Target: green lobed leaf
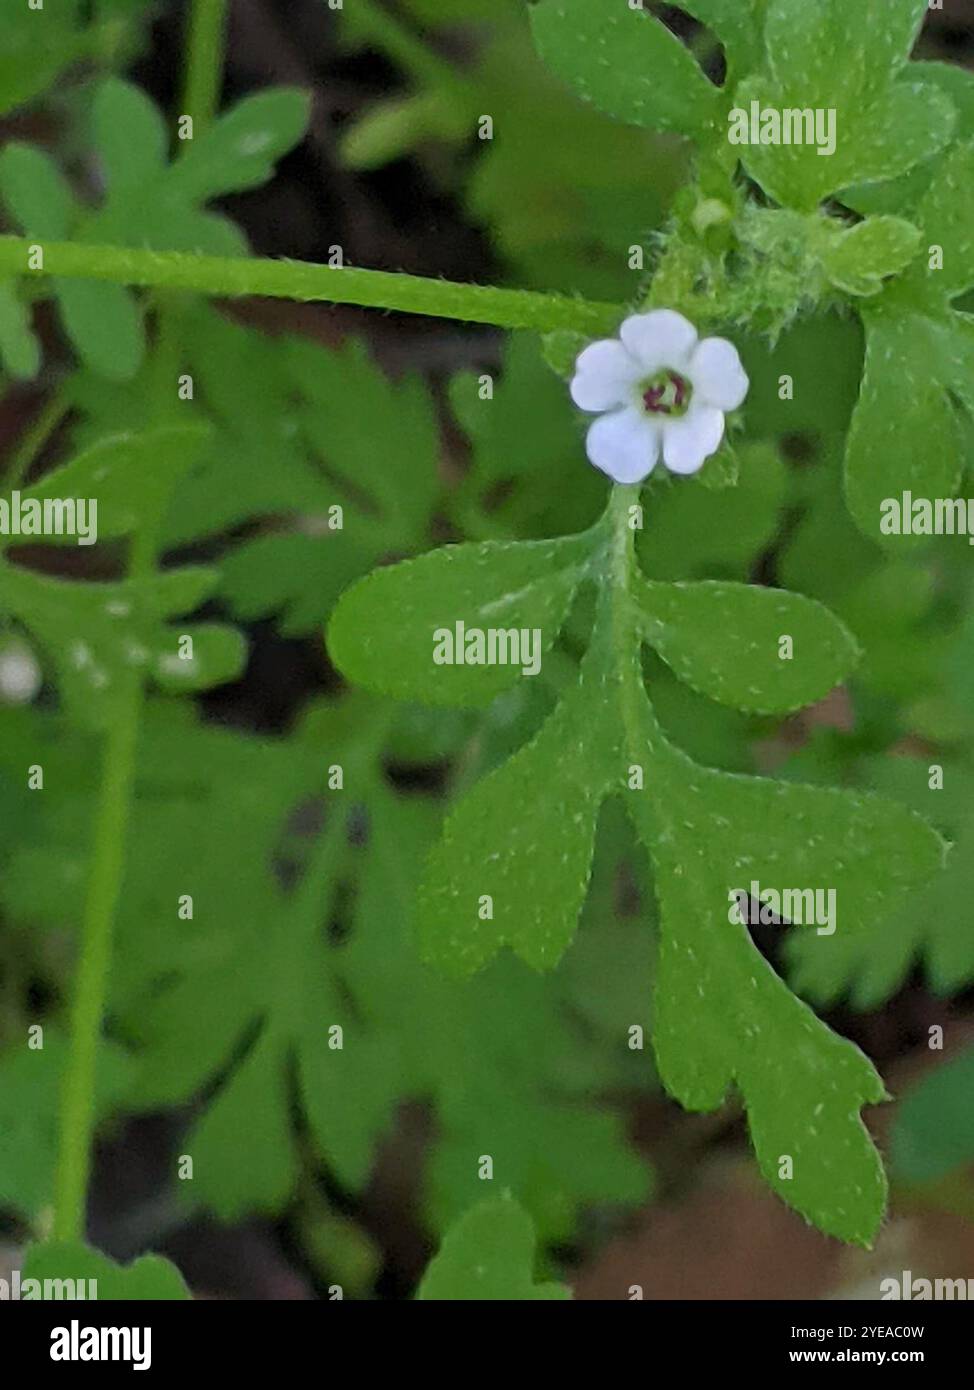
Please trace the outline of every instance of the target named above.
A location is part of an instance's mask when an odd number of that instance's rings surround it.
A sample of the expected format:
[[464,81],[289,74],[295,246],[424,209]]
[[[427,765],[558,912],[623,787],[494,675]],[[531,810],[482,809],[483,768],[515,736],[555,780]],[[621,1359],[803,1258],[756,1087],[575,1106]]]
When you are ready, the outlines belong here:
[[[748,585],[711,582],[692,584],[643,583],[638,592],[643,636],[682,680],[696,690],[726,705],[760,713],[785,713],[816,702],[844,679],[859,658],[856,642],[844,625],[824,606],[800,595]],[[782,641],[791,638],[791,650],[782,656]]]
[[[142,360],[145,343],[141,312],[133,295],[125,286],[74,280],[54,281],[67,331],[87,366],[113,380],[129,380]],[[15,142],[6,146],[0,157],[0,195],[28,236],[65,239],[79,218],[79,211],[72,193],[53,161],[35,148]],[[112,86],[125,88],[125,84],[112,82]]]
[[129,381],[143,360],[146,339],[141,307],[132,293],[124,286],[80,280],[59,280],[55,282],[65,328],[84,364],[110,380]]
[[241,675],[246,664],[248,648],[246,638],[237,628],[218,623],[180,624],[180,631],[173,633],[168,642],[158,648],[148,668],[150,677],[161,691],[177,695],[202,692],[233,682]]
[[24,1261],[23,1278],[59,1281],[66,1279],[96,1281],[98,1301],[187,1301],[191,1296],[179,1271],[171,1262],[157,1255],[145,1255],[126,1265],[119,1264],[83,1242],[50,1241],[28,1247]]
[[[970,773],[965,767],[951,764],[943,767],[945,790],[932,788],[930,759],[888,758],[871,772],[898,799],[933,816],[946,828],[953,843],[944,871],[932,882],[916,889],[882,919],[860,925],[855,932],[835,936],[825,951],[816,939],[793,933],[787,944],[790,977],[800,991],[823,1007],[847,998],[855,1009],[863,1011],[875,1009],[902,987],[912,970],[921,962],[932,993],[944,998],[974,979],[974,944],[963,925],[974,884],[974,826],[969,815]],[[944,797],[961,798],[962,808],[949,813]]]
[[[297,1178],[297,1164],[290,1131],[289,1099],[285,1083],[288,1054],[285,1039],[266,1034],[257,1041],[186,1138],[187,1148],[194,1158],[194,1182],[199,1168],[199,1186],[191,1196],[202,1195],[223,1220],[237,1220],[255,1205],[255,1199],[268,1210],[281,1210],[292,1192]],[[233,1162],[242,1130],[254,1129],[247,1165]],[[259,1200],[254,1190],[259,1183]]]
[[[934,874],[942,861],[942,842],[920,819],[892,803],[832,790],[782,784],[698,768],[681,754],[657,749],[645,780],[653,795],[631,795],[629,806],[652,854],[662,914],[660,953],[654,988],[654,1044],[663,1084],[689,1109],[710,1110],[719,1104],[734,1079],[747,1103],[751,1133],[762,1174],[779,1195],[822,1229],[845,1240],[868,1245],[883,1213],[886,1185],[880,1160],[857,1116],[859,1107],[884,1099],[883,1084],[860,1051],[835,1036],[793,996],[757,952],[744,927],[728,920],[730,894],[749,891],[752,880],[765,888],[797,885],[835,889],[837,932],[844,938],[882,915],[907,887]],[[878,863],[874,847],[881,843],[891,858]],[[785,1156],[794,1161],[791,1175],[781,1169]],[[815,935],[820,948],[834,938]]]
[[[312,343],[292,338],[287,341],[283,363],[286,391],[299,396],[298,426],[319,472],[323,463],[329,481],[341,500],[365,513],[359,532],[370,531],[380,546],[401,547],[405,530],[415,544],[425,532],[439,488],[435,464],[439,446],[435,416],[428,388],[418,374],[406,373],[393,383],[379,368],[363,343],[347,342],[340,352],[326,353]],[[390,441],[390,451],[376,448],[372,434],[361,429],[363,415]],[[362,507],[366,492],[369,506]]]
[[943,265],[929,255],[919,260],[906,279],[906,285],[931,302],[938,305],[974,287],[974,142],[965,142],[956,146],[937,162],[929,185],[918,205],[916,215],[930,250],[942,248]]
[[439,1251],[428,1267],[416,1295],[417,1299],[428,1301],[509,1301],[566,1300],[571,1298],[570,1289],[558,1283],[535,1283],[535,1233],[529,1216],[510,1196],[484,1200],[465,1214],[446,1234]]
[[746,82],[734,96],[739,107],[749,111],[753,101],[762,109],[835,112],[835,149],[824,156],[816,143],[743,145],[742,156],[749,173],[780,203],[810,210],[830,194],[852,185],[893,178],[935,154],[949,142],[956,119],[952,103],[938,85],[917,80],[905,65],[927,9],[926,0],[868,0],[851,7],[845,0],[822,0],[814,6],[802,0],[769,0],[765,28],[769,73]]
[[126,200],[138,195],[144,186],[163,174],[167,160],[169,137],[166,124],[156,104],[140,86],[117,78],[108,78],[99,84],[95,93],[91,114],[91,135],[100,157],[112,200]]
[[[769,968],[728,908],[762,887],[832,893],[834,911],[815,938],[830,943],[837,928],[843,941],[883,918],[903,895],[935,874],[943,862],[943,841],[923,820],[896,804],[843,792],[736,776],[701,767],[671,746],[655,721],[642,684],[633,598],[617,589],[627,523],[615,520],[621,531],[591,566],[601,585],[592,638],[578,677],[533,739],[457,802],[428,861],[419,896],[418,938],[425,956],[446,972],[469,975],[506,945],[536,968],[552,966],[566,947],[586,892],[599,805],[610,792],[622,794],[654,864],[662,917],[653,1027],[662,1081],[686,1107],[707,1111],[721,1104],[732,1082],[742,1091],[761,1170],[780,1196],[824,1230],[853,1242],[869,1244],[886,1206],[883,1168],[857,1113],[884,1098],[882,1085],[872,1065],[853,1047],[832,1035]],[[815,678],[826,682],[847,666],[854,647],[843,628],[801,599],[781,597],[818,635],[826,656]],[[695,671],[707,668],[691,622],[689,638],[674,624],[674,644],[688,644]],[[691,605],[725,590],[691,589]],[[759,614],[775,595],[743,599]],[[626,496],[621,492],[608,513],[622,518]]]
[[649,10],[635,9],[614,0],[539,0],[530,13],[534,39],[543,60],[559,76],[570,83],[584,100],[625,123],[701,136],[717,119],[722,100],[719,90],[710,83],[687,48]]
[[[433,1102],[438,1126],[424,1186],[424,1212],[436,1230],[464,1210],[484,1191],[471,1155],[493,1153],[497,1177],[529,1211],[546,1240],[570,1239],[583,1205],[642,1201],[649,1185],[646,1164],[629,1147],[622,1118],[591,1098],[608,1090],[635,1059],[622,1047],[596,1049],[557,989],[514,960],[502,961],[461,989],[421,966],[410,936],[415,880],[437,819],[432,798],[393,796],[385,779],[376,730],[390,711],[356,697],[321,709],[287,738],[261,738],[203,724],[186,705],[149,699],[140,751],[139,784],[113,960],[111,1013],[138,1046],[138,1070],[126,1092],[131,1110],[206,1100],[182,1144],[194,1160],[194,1181],[179,1187],[183,1199],[233,1220],[252,1210],[280,1210],[295,1191],[310,1141],[339,1185],[359,1193],[369,1180],[378,1143],[402,1098]],[[90,836],[90,749],[60,721],[32,710],[18,739],[0,745],[1,789],[21,779],[24,741],[45,768],[57,749],[58,778],[49,797],[19,795],[20,849],[6,864],[0,888],[8,919],[63,929],[75,921]],[[323,832],[294,834],[295,810],[314,797],[325,813]],[[173,867],[194,901],[194,919],[173,929]],[[260,1129],[247,1164],[238,1162],[241,1124]],[[321,792],[331,761],[345,768],[345,789]],[[344,1026],[343,1047],[330,1046],[331,1025]],[[298,874],[295,885],[282,883],[282,862]],[[616,990],[606,981],[601,1002],[609,1009]],[[307,1124],[293,1125],[295,1099]],[[600,925],[589,949],[600,951]]]
[[819,0],[811,6],[797,0],[770,0],[766,7],[765,36],[772,72],[779,82],[805,78],[809,94],[831,90],[845,97],[869,101],[882,93],[889,81],[906,64],[927,13],[926,0],[863,0],[853,9],[841,0]]
[[[949,99],[934,85],[900,80],[863,112],[857,105],[836,111],[836,149],[832,155],[821,156],[816,143],[762,145],[754,143],[742,148],[742,159],[748,171],[778,203],[810,211],[828,197],[856,183],[871,183],[892,179],[935,155],[949,143],[956,117]],[[754,79],[738,89],[738,100],[746,111],[756,101],[762,110],[836,110],[826,89],[814,103],[800,83],[784,92],[759,79]]]
[[323,527],[320,535],[289,531],[259,536],[243,542],[221,560],[221,594],[236,619],[250,621],[275,614],[281,634],[287,638],[311,632],[325,622],[342,591],[369,570],[376,557],[371,547],[348,535],[330,534]]
[[[933,156],[905,174],[885,183],[858,186],[843,193],[843,203],[863,214],[895,213],[915,208],[922,198],[940,162]],[[974,132],[974,74],[964,68],[943,62],[914,62],[909,70],[914,79],[936,87],[951,101],[958,114],[955,139],[966,142]]]
[[896,534],[883,538],[884,501],[901,502],[903,492],[928,500],[953,497],[960,479],[962,438],[959,421],[944,392],[944,346],[933,321],[916,313],[866,312],[867,345],[860,398],[848,433],[846,463],[846,495],[850,511],[865,535],[881,543],[906,547],[922,543],[922,537]]
[[[310,631],[325,621],[341,591],[387,556],[426,549],[431,514],[441,491],[436,464],[438,441],[432,399],[424,383],[415,375],[388,381],[362,344],[349,342],[341,351],[326,351],[314,343],[277,339],[233,323],[203,304],[186,309],[187,367],[193,374],[195,401],[183,408],[203,416],[212,427],[212,440],[199,467],[180,484],[162,529],[167,545],[180,545],[258,521],[254,534],[227,553],[221,565],[221,596],[235,616],[248,620],[274,614],[287,636]],[[144,373],[133,392],[120,393],[88,380],[79,401],[91,421],[80,434],[85,442],[113,419],[134,425],[150,411],[151,381]],[[388,449],[376,449],[375,437],[387,437],[395,443]],[[363,414],[371,420],[376,434],[361,430]]]
[[[66,329],[86,365],[113,380],[126,381],[133,376],[143,358],[145,342],[141,311],[133,294],[125,286],[77,280],[56,280],[53,285],[60,302]],[[28,236],[65,239],[77,221],[80,214],[71,191],[52,160],[32,147],[15,143],[7,146],[0,157],[0,194]]]
[[863,312],[868,342],[862,389],[847,441],[846,490],[851,512],[866,535],[891,545],[910,546],[923,537],[893,534],[885,538],[880,528],[880,508],[886,498],[901,500],[905,491],[931,504],[954,496],[963,466],[967,438],[964,418],[956,412],[950,392],[970,411],[974,405],[974,325],[969,316],[953,308],[951,301],[974,284],[974,241],[969,230],[974,211],[974,145],[968,143],[956,145],[938,165],[913,215],[928,251]]
[[71,190],[54,161],[35,147],[11,140],[0,153],[0,195],[12,215],[28,235],[62,239],[67,235],[76,211],[75,201]]
[[[202,205],[221,194],[253,188],[269,178],[277,161],[302,137],[309,117],[308,95],[292,88],[271,89],[245,98],[183,146],[171,165],[166,162],[168,139],[166,123],[153,102],[138,86],[111,76],[96,86],[91,111],[91,137],[106,176],[107,188],[102,207],[89,211],[79,206],[51,159],[31,147],[13,142],[0,156],[0,195],[28,236],[63,239],[70,235],[81,241],[236,256],[246,251],[245,237],[227,218],[206,211]],[[110,380],[130,381],[138,371],[146,350],[140,302],[124,285],[68,280],[53,282],[67,331],[85,365]]]
[[[531,1215],[540,1234],[553,1241],[570,1239],[585,1211],[595,1205],[623,1208],[644,1203],[653,1196],[645,1165],[631,1147],[623,1117],[580,1094],[569,1103],[549,1094],[540,1096],[522,1083],[515,1088],[506,1087],[502,1076],[489,1077],[489,1088],[484,1088],[484,1077],[473,1077],[474,1088],[460,1100],[441,1095],[440,1116],[449,1129],[430,1160],[430,1217],[440,1230],[482,1192],[484,1184],[471,1164],[471,1156],[492,1155],[495,1175],[508,1184]],[[519,1037],[522,1046],[544,1044],[540,1026],[564,1017],[555,1010],[545,1010],[537,997],[522,999],[535,1010],[530,1028],[512,1032],[513,1014],[497,1014],[509,1040]],[[564,1066],[547,1059],[541,1078],[536,1075],[533,1083],[564,1089]],[[600,1076],[593,1067],[588,1086],[639,1086],[646,1078]],[[509,1063],[493,1055],[492,1065]],[[558,1027],[564,1044],[564,1021]]]
[[259,186],[270,177],[278,160],[303,139],[310,115],[309,93],[296,88],[280,87],[248,96],[224,113],[203,132],[186,143],[180,158],[174,164],[166,183],[172,197],[195,206],[223,193],[242,191]]
[[826,247],[823,263],[829,282],[853,295],[870,296],[880,292],[883,280],[902,271],[918,253],[921,240],[920,230],[903,219],[885,216],[868,219],[838,236]]
[[[482,705],[526,675],[533,653],[538,662],[555,642],[588,559],[590,542],[585,535],[551,542],[469,544],[442,548],[419,558],[373,572],[342,595],[328,627],[328,649],[335,664],[350,679],[381,693],[433,704]],[[445,664],[433,655],[457,661],[477,654],[467,643],[490,631],[507,638],[517,633],[522,659],[512,664],[509,651],[503,664],[486,664],[491,650],[485,645],[479,663]],[[526,650],[520,634],[528,636]],[[495,659],[502,654],[495,643]]]
[[418,941],[425,957],[446,972],[467,976],[478,970],[506,944],[536,969],[553,967],[569,944],[587,891],[597,816],[612,776],[614,734],[605,696],[612,690],[608,655],[604,647],[591,651],[574,690],[560,702],[535,739],[474,787],[448,814],[441,839],[430,856],[420,891]]
[[87,49],[85,33],[79,26],[80,0],[63,0],[58,4],[37,8],[26,5],[8,6],[3,17],[2,44],[0,51],[0,114],[15,109],[47,90],[62,71],[83,56]]
[[[115,718],[132,672],[140,670],[167,688],[193,690],[237,676],[246,650],[241,635],[218,628],[169,627],[166,620],[196,608],[217,584],[217,573],[203,569],[173,570],[150,578],[109,583],[79,583],[50,578],[8,563],[0,564],[0,597],[6,610],[14,614],[36,637],[54,669],[60,694],[78,722],[88,727],[104,728]],[[193,653],[184,655],[180,637],[194,636]]]
[[[105,438],[87,448],[66,463],[53,468],[40,481],[21,492],[21,502],[76,498],[96,501],[99,539],[108,539],[128,535],[158,518],[178,484],[199,463],[210,432],[199,426],[160,428]],[[74,538],[53,536],[34,538],[53,543],[74,543]],[[0,544],[9,544],[11,537],[1,537]]]

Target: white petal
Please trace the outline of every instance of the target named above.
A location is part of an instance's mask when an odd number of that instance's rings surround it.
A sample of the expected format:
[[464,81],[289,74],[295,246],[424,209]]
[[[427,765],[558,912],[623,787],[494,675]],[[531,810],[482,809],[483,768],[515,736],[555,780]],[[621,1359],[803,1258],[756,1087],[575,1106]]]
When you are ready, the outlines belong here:
[[721,411],[710,406],[696,405],[696,401],[683,419],[668,421],[664,426],[663,450],[666,467],[672,472],[684,475],[698,472],[707,457],[714,453],[720,445],[724,431],[724,417]]
[[621,325],[620,336],[624,345],[639,363],[645,375],[666,368],[680,369],[686,367],[698,338],[696,330],[690,322],[677,312],[670,310],[655,310],[649,313],[630,317]]
[[582,410],[599,411],[612,409],[628,402],[633,388],[642,376],[642,370],[617,339],[594,342],[580,354],[576,363],[576,373],[571,384],[571,397]]
[[629,484],[642,481],[656,465],[659,455],[659,427],[639,409],[632,407],[605,415],[593,423],[588,432],[586,446],[588,456],[592,464],[620,484]]
[[697,347],[690,360],[689,375],[694,388],[706,404],[724,411],[734,410],[741,405],[749,390],[749,380],[744,370],[736,347],[726,339],[714,337],[703,340]]

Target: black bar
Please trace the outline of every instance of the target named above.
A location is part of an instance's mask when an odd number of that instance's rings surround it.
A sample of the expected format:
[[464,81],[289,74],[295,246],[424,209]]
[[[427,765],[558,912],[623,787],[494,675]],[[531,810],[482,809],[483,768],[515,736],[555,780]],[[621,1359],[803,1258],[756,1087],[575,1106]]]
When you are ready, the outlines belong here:
[[[453,1375],[482,1377],[493,1365],[509,1374],[539,1363],[549,1372],[578,1368],[580,1356],[618,1367],[622,1354],[649,1373],[666,1363],[683,1372],[766,1369],[780,1373],[799,1367],[866,1365],[880,1369],[947,1370],[962,1361],[971,1335],[970,1304],[963,1302],[830,1301],[826,1302],[610,1302],[514,1304],[336,1302],[196,1302],[182,1303],[0,1303],[0,1331],[6,1364],[65,1378],[110,1374],[167,1377],[186,1371],[292,1374],[300,1363],[310,1373],[326,1376],[350,1356],[362,1374],[372,1374],[386,1358],[394,1368],[423,1374],[450,1366]],[[52,1346],[66,1344],[60,1329],[68,1329],[68,1351],[96,1344],[91,1328],[150,1329],[149,1366],[137,1372],[132,1361],[52,1360]],[[145,1360],[144,1334],[127,1348]],[[72,1322],[79,1329],[71,1342]]]

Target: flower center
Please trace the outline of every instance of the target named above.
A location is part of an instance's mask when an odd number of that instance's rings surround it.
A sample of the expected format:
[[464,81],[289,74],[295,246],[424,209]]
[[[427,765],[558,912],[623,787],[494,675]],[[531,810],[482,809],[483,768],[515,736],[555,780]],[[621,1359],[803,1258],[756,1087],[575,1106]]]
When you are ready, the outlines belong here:
[[641,391],[644,408],[648,414],[675,417],[683,416],[688,408],[692,393],[690,385],[683,376],[668,368],[643,384]]

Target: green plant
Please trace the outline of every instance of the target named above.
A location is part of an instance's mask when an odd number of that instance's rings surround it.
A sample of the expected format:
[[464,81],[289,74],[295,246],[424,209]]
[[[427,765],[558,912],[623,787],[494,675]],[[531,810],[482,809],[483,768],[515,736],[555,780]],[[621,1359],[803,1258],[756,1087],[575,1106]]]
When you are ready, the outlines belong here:
[[[0,236],[0,356],[9,377],[32,379],[42,359],[29,308],[52,297],[77,364],[7,474],[27,504],[78,494],[97,500],[102,538],[124,542],[115,578],[75,581],[2,557],[0,603],[57,691],[57,708],[12,713],[0,807],[16,829],[1,894],[20,951],[31,926],[78,930],[71,1002],[36,1064],[11,1050],[0,1062],[10,1131],[0,1195],[37,1228],[53,1192],[53,1240],[31,1258],[50,1267],[80,1241],[96,1120],[212,1092],[185,1145],[199,1167],[188,1200],[226,1217],[285,1208],[320,1163],[345,1191],[359,1192],[402,1098],[429,1100],[440,1128],[423,1201],[435,1229],[459,1220],[422,1284],[419,1297],[478,1297],[465,1252],[482,1227],[510,1244],[495,1277],[520,1298],[561,1298],[559,1286],[533,1284],[532,1239],[569,1240],[585,1202],[638,1202],[650,1177],[598,1100],[616,1084],[653,1083],[635,1035],[651,1031],[658,1082],[688,1110],[711,1111],[739,1089],[761,1173],[783,1199],[829,1235],[869,1245],[886,1210],[886,1177],[859,1110],[886,1097],[876,1068],[799,1000],[728,911],[728,894],[759,879],[835,889],[842,929],[826,949],[810,932],[791,947],[796,983],[826,1001],[856,982],[860,1004],[887,998],[917,950],[910,893],[957,891],[970,860],[959,844],[950,869],[921,784],[885,799],[857,787],[904,728],[937,738],[945,709],[963,726],[965,673],[944,652],[970,638],[968,587],[949,561],[934,573],[928,549],[898,556],[880,524],[882,499],[906,491],[952,498],[969,459],[971,394],[972,83],[967,74],[910,59],[925,0],[683,0],[705,58],[720,46],[728,75],[721,86],[653,11],[612,0],[537,0],[529,26],[579,140],[612,150],[611,177],[589,183],[558,261],[546,259],[567,217],[517,216],[517,189],[536,186],[548,133],[524,162],[500,145],[463,191],[521,283],[489,288],[358,268],[256,258],[214,199],[261,184],[304,133],[309,102],[291,88],[259,93],[218,115],[225,0],[196,0],[176,128],[132,83],[99,73],[77,96],[104,179],[96,206],[76,193],[53,157],[19,140],[0,152],[0,199],[17,234]],[[698,476],[605,486],[588,466],[566,382],[585,347],[661,307],[739,340],[752,395]],[[456,373],[447,396],[472,456],[459,484],[437,471],[438,417],[419,375],[391,384],[357,344],[335,352],[233,323],[195,296],[320,300],[525,330],[505,348],[502,378]],[[416,88],[346,134],[347,158],[371,166],[427,138],[459,142],[483,99],[516,108],[527,77],[504,63],[524,13],[505,8],[470,84],[372,2],[347,13],[347,40],[383,45]],[[297,636],[327,628],[328,654],[355,692],[317,705],[284,737],[218,732],[172,697],[232,682],[247,660],[239,625],[260,617]],[[868,718],[859,740],[813,740],[777,778],[755,776],[750,743],[846,682]],[[752,106],[833,109],[842,135],[833,158],[805,145],[730,143],[734,111]],[[49,49],[2,99],[32,99],[76,56],[135,28],[106,5],[84,24],[50,19]],[[435,642],[461,630],[538,633],[536,682],[522,664],[436,663]],[[620,868],[639,885],[639,912],[616,932],[578,916],[608,895]],[[649,130],[686,138],[666,169],[676,193],[646,199],[640,161],[662,148]],[[948,924],[928,950],[945,988],[971,978],[970,958]],[[894,653],[936,608],[928,679],[902,677]],[[393,763],[447,765],[447,799],[395,789]],[[475,1208],[480,1154],[493,1155],[520,1205]],[[65,419],[74,445],[70,460],[31,479],[34,462]],[[616,960],[608,1020],[591,1006],[598,984],[575,962]],[[793,592],[744,582],[772,542]],[[783,436],[806,433],[819,466],[805,478],[784,464]],[[62,1098],[25,1125],[16,1098],[57,1078]],[[207,565],[162,565],[168,551],[205,542]],[[578,297],[615,291],[634,248],[625,305]],[[578,279],[591,240],[612,269]],[[43,774],[44,798],[24,775],[22,747]],[[646,1012],[633,1016],[632,980],[645,977]],[[606,209],[629,172],[636,201]],[[253,1126],[248,1164],[233,1163],[244,1126]],[[445,522],[460,543],[429,549]],[[139,1289],[142,1265],[116,1276]],[[14,1006],[8,1043],[27,1022]],[[177,1297],[178,1276],[151,1271]],[[301,808],[322,823],[295,830]]]

